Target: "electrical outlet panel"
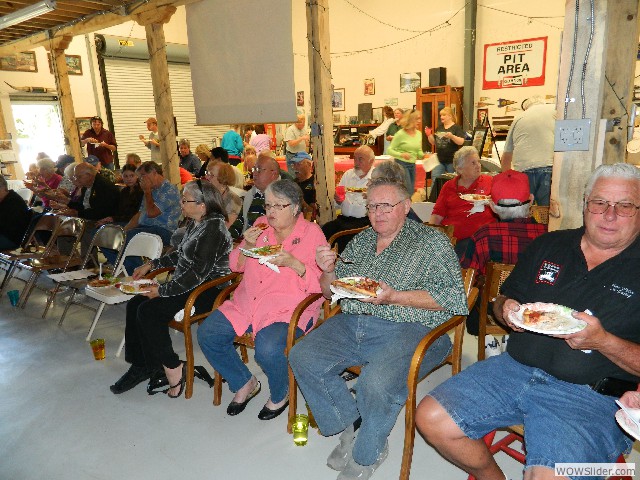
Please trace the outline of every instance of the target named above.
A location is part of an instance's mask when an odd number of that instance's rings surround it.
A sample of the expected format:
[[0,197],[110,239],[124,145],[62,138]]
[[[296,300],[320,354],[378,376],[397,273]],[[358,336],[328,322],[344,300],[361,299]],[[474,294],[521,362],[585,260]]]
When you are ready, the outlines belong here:
[[587,151],[590,147],[590,129],[591,123],[590,119],[572,119],[570,120],[556,120],[555,128],[554,151],[558,152],[565,151]]

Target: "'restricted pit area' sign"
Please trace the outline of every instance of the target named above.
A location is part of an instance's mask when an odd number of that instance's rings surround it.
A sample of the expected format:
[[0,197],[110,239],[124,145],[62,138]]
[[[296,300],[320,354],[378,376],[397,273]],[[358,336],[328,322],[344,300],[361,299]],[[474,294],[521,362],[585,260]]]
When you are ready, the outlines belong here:
[[547,37],[520,40],[484,45],[483,84],[483,89],[494,89],[516,87],[539,86],[544,85],[547,47]]

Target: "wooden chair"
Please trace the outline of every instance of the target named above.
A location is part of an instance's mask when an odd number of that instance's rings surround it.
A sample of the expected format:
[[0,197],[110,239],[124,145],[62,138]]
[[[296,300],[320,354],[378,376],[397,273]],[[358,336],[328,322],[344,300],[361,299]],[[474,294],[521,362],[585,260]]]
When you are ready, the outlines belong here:
[[[415,416],[417,384],[430,373],[447,364],[452,365],[452,376],[461,371],[461,360],[466,316],[457,315],[435,328],[424,337],[415,349],[410,366],[407,382],[408,386],[408,395],[405,405],[405,436],[401,470],[400,475],[400,480],[407,480],[409,476],[413,452],[413,447],[415,435]],[[421,377],[419,375],[420,366],[428,348],[439,338],[450,332],[454,333],[453,347],[451,353],[444,359],[442,363]],[[461,270],[469,310],[473,307],[478,297],[478,289],[472,285],[475,277],[475,270],[470,268]],[[289,399],[290,403],[290,418],[295,415],[297,399],[297,383],[290,369]],[[324,307],[325,311],[324,321],[334,315],[340,312],[340,306],[329,307],[329,301],[325,301]],[[360,374],[361,366],[354,366],[347,369],[351,373]],[[311,419],[311,412],[308,413]]]
[[[309,295],[299,303],[293,313],[289,324],[287,336],[287,343],[285,349],[285,355],[287,355],[292,347],[299,339],[295,339],[295,330],[303,312],[317,301],[322,298],[322,293],[317,293]],[[255,344],[254,339],[251,333],[245,333],[244,335],[236,336],[233,342],[240,347],[242,359],[246,364],[248,361],[247,348],[255,349]],[[213,404],[218,407],[221,403],[222,387],[222,378],[219,372],[215,371],[214,376],[214,393]],[[239,286],[239,281],[229,286],[222,291],[216,300],[214,309],[219,307],[225,301],[229,298],[235,289]],[[293,375],[289,366],[289,386],[291,391],[292,379]],[[290,402],[289,411],[289,418],[291,419],[295,414],[295,410],[292,410]],[[287,430],[291,434],[290,421],[288,421]]]
[[489,315],[488,308],[490,302],[500,294],[500,290],[502,285],[513,269],[515,265],[493,262],[488,262],[486,269],[486,278],[482,291],[480,307],[478,333],[478,361],[485,360],[485,338],[487,334],[496,335],[506,335],[510,331],[495,322],[493,318]]
[[[524,427],[521,425],[516,425],[505,428],[507,435],[494,443],[494,441],[497,430],[490,432],[482,438],[489,449],[490,453],[494,455],[500,451],[519,462],[525,465],[526,456],[526,452],[524,440]],[[633,477],[616,475],[609,478],[609,480],[632,480]],[[626,463],[624,455],[620,455],[615,463],[622,464]],[[516,442],[520,442],[520,449],[517,449],[512,446]],[[467,480],[477,480],[473,475],[469,475]]]
[[423,222],[423,224],[430,227],[442,231],[450,239],[452,246],[456,246],[457,240],[454,234],[454,225],[438,225],[427,222]]
[[335,249],[337,245],[337,253],[341,253],[344,248],[349,241],[357,234],[369,227],[370,226],[366,226],[353,229],[345,230],[336,233],[329,238],[328,242],[331,247]]
[[537,223],[542,224],[549,224],[549,206],[532,205],[531,208],[531,217],[533,217]]

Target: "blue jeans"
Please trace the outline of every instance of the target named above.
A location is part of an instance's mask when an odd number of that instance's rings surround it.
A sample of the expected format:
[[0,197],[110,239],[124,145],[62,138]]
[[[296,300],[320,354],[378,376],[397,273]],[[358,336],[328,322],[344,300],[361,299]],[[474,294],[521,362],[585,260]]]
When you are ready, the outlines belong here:
[[[219,372],[227,381],[232,392],[236,392],[251,379],[252,374],[243,362],[234,347],[233,342],[236,334],[229,320],[220,311],[216,310],[207,317],[199,327],[197,331],[198,342],[204,355],[215,370]],[[288,374],[287,359],[284,353],[289,323],[278,322],[262,329],[255,336],[255,359],[267,376],[272,402],[277,403],[283,400],[288,393]],[[302,330],[298,328],[296,332],[297,338],[303,334]]]
[[528,176],[530,185],[530,191],[534,196],[535,202],[539,205],[548,206],[550,203],[550,191],[552,171],[552,166],[542,167],[528,169],[523,172]]
[[445,173],[455,173],[453,163],[450,163],[444,164],[441,163],[437,165],[431,170],[431,179],[434,180]]
[[416,167],[415,163],[406,162],[399,159],[395,159],[395,162],[399,165],[403,167],[406,173],[405,180],[405,185],[410,195],[413,195],[415,188],[416,171]]
[[[558,379],[537,368],[524,365],[515,361],[507,352],[472,365],[434,389],[430,394],[443,407],[466,436],[477,440],[495,428],[524,423],[527,447],[526,468],[537,466],[554,468],[555,463],[585,462],[590,463],[614,463],[620,454],[630,449],[632,442],[617,425],[614,416],[618,408],[615,403],[615,398],[594,392],[589,386],[569,383]],[[597,477],[570,477],[576,479],[593,479]]]
[[[320,429],[324,435],[333,435],[342,431],[360,417],[362,421],[353,449],[353,459],[361,465],[370,465],[374,463],[383,449],[397,417],[407,398],[407,374],[415,348],[420,341],[431,329],[419,323],[401,323],[369,315],[353,315],[339,314],[309,334],[294,346],[289,355],[289,362],[302,392],[314,415]],[[449,336],[445,335],[435,342],[427,352],[420,371],[425,374],[444,359],[452,348]],[[346,367],[362,364],[362,371],[355,387],[357,394],[355,399],[340,374]]]

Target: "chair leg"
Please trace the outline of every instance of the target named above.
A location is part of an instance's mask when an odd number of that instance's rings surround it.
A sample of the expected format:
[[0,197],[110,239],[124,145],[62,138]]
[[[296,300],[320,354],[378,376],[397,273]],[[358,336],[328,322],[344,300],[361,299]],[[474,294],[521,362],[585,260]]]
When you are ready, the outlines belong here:
[[294,419],[297,412],[297,383],[294,376],[290,366],[288,367],[289,393],[289,402],[288,413],[287,432],[292,435],[292,424]]
[[190,399],[193,393],[194,375],[194,359],[192,339],[190,326],[185,323],[184,328],[185,345],[186,367],[186,376],[185,399]]
[[18,306],[23,309],[24,309],[29,298],[32,290],[35,286],[36,280],[35,278],[36,274],[32,273],[29,278],[19,297]]
[[120,357],[122,351],[125,345],[125,337],[123,334],[123,338],[117,351],[116,356],[116,357]]
[[90,341],[95,328],[105,306],[105,303],[101,302],[97,310],[85,341]]
[[73,300],[78,290],[79,289],[73,288],[72,287],[72,292],[70,296],[65,305],[65,307],[61,317],[58,323],[58,326],[61,326],[67,313],[69,308],[73,302]]
[[214,390],[213,405],[218,407],[221,403],[222,388],[222,384],[223,380],[221,376],[218,372],[214,370],[214,384],[213,388]]
[[46,316],[50,307],[54,300],[60,288],[60,283],[56,282],[56,285],[53,291],[53,292],[48,293],[47,298],[47,302],[42,316],[43,320]]
[[411,468],[414,445],[416,425],[415,424],[415,399],[412,407],[412,402],[408,399],[405,406],[405,433],[401,467],[399,479],[402,480],[408,480],[409,478]]

